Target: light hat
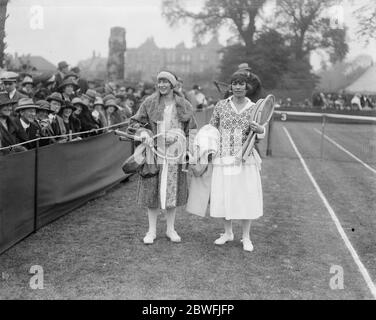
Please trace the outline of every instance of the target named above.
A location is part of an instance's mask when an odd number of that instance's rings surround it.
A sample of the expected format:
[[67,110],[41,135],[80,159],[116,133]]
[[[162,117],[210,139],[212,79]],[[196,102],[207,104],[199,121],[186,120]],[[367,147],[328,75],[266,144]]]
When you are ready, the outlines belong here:
[[173,85],[171,86],[175,87],[177,83],[177,80],[175,76],[171,73],[167,71],[162,71],[158,74],[157,79],[158,80],[162,79],[166,79]]

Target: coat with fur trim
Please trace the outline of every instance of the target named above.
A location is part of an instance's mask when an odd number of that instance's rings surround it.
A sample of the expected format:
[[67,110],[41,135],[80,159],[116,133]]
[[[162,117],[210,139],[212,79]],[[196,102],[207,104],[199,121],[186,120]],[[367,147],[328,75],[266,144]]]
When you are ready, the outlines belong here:
[[[129,130],[135,132],[138,128],[142,127],[151,130],[155,136],[158,130],[158,122],[163,120],[165,106],[160,100],[160,94],[157,92],[145,99],[138,111],[131,119]],[[182,206],[186,204],[188,196],[188,192],[187,173],[182,171],[182,164],[169,166],[168,173],[168,182],[166,208],[172,208]],[[159,174],[150,178],[139,177],[138,188],[137,203],[141,206],[149,208],[161,208],[160,194],[162,165],[161,163]],[[197,128],[197,124],[191,104],[178,93],[174,91],[174,95],[176,111],[176,120],[179,125],[179,128],[183,130],[188,142],[189,130]],[[171,188],[172,184],[176,187]]]

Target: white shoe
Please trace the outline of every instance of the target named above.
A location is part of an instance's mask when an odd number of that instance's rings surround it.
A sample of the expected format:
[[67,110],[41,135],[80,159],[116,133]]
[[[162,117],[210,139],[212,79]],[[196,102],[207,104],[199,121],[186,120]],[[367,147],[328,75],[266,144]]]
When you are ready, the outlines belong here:
[[254,248],[251,240],[247,238],[243,239],[241,241],[243,244],[243,250],[251,252],[255,249]]
[[153,244],[154,240],[156,239],[156,235],[154,233],[148,232],[144,238],[143,240],[144,244]]
[[166,232],[166,236],[173,242],[181,242],[181,238],[174,229],[173,231],[168,231]]
[[231,234],[223,233],[225,234],[221,234],[220,238],[217,239],[213,242],[217,245],[222,245],[229,241],[233,241],[234,240],[234,236],[232,232]]

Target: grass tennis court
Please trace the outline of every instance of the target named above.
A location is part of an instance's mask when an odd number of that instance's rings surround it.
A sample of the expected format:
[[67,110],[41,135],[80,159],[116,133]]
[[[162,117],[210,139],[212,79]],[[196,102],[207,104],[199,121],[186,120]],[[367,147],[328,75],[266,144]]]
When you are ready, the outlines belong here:
[[[374,282],[376,278],[376,208],[374,198],[376,191],[376,174],[325,139],[322,160],[320,154],[321,137],[314,129],[321,129],[321,123],[278,122],[274,124],[272,142],[273,157],[265,158],[265,143],[260,144],[263,157],[262,175],[264,198],[264,216],[252,224],[251,235],[256,250],[251,253],[243,252],[240,240],[240,224],[234,224],[235,241],[222,247],[215,246],[213,242],[222,231],[222,222],[211,218],[200,218],[181,211],[177,216],[176,227],[182,238],[182,244],[171,244],[164,236],[165,221],[158,221],[158,238],[153,246],[145,246],[142,241],[147,225],[146,213],[135,205],[136,177],[116,187],[110,192],[47,226],[9,250],[0,257],[0,271],[8,275],[7,279],[0,280],[0,299],[261,299],[374,299],[372,293],[338,231],[324,204],[305,171],[286,133],[287,130],[317,183],[337,216],[346,234]],[[362,142],[371,134],[375,137],[375,126],[330,124],[325,134],[375,170],[375,147]],[[31,265],[42,265],[44,270],[44,290],[32,290],[29,286]],[[344,289],[332,290],[329,284],[332,276],[330,272],[331,266],[342,266],[344,273]]]

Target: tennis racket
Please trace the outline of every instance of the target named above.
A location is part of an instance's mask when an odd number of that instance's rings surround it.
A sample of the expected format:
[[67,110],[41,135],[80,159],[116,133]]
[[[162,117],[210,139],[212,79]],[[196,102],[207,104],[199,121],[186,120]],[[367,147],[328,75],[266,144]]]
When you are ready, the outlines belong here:
[[[272,116],[274,111],[275,97],[272,95],[268,95],[266,98],[257,102],[256,110],[255,115],[253,121],[255,121],[262,126],[266,126],[270,120]],[[257,134],[255,132],[251,131],[248,136],[247,139],[243,145],[243,150],[242,159],[245,160],[248,158],[254,146]]]

